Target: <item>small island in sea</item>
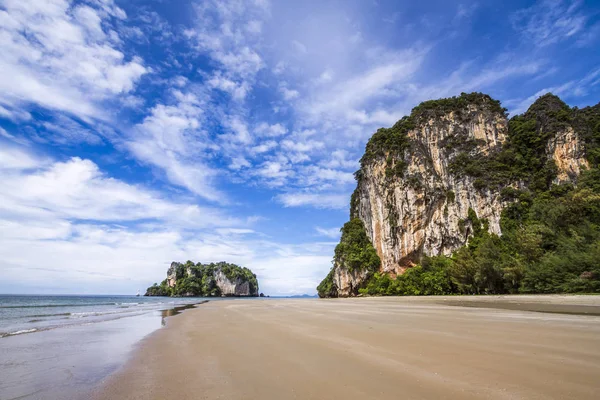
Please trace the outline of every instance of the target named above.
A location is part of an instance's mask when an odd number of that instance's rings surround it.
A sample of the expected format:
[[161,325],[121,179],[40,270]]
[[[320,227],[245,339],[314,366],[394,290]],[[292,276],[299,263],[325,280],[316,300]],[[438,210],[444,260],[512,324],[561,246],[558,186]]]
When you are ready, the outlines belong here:
[[258,297],[258,282],[256,276],[250,269],[226,262],[205,264],[188,261],[186,263],[172,262],[170,267],[167,271],[167,278],[159,284],[155,283],[147,289],[145,296],[205,297]]

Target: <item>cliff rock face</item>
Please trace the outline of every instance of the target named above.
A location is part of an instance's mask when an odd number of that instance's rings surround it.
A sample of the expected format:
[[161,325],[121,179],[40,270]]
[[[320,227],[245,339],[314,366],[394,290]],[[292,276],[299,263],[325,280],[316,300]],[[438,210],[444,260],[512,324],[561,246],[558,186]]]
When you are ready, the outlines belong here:
[[589,169],[589,162],[586,160],[582,141],[572,127],[568,126],[560,131],[548,141],[546,152],[551,156],[557,167],[558,173],[555,182],[558,183],[576,181],[577,177],[583,169]]
[[357,294],[362,283],[369,277],[370,273],[367,269],[350,270],[338,264],[334,265],[333,282],[336,297],[349,297]]
[[448,145],[452,142],[472,143],[471,155],[484,154],[494,151],[504,141],[507,128],[506,118],[500,113],[488,111],[482,107],[470,106],[467,117],[459,118],[453,113],[424,121],[407,133],[412,147],[403,161],[407,165],[402,179],[386,179],[387,160],[381,156],[365,166],[357,188],[358,206],[352,212],[363,221],[368,235],[382,261],[382,271],[398,274],[411,265],[420,254],[449,254],[467,242],[471,229],[463,224],[471,207],[479,218],[488,218],[490,231],[500,234],[499,220],[503,204],[499,194],[488,190],[474,190],[474,178],[457,176],[451,173],[449,163],[459,154],[459,150]]
[[215,274],[215,279],[217,287],[219,288],[223,296],[257,296],[258,288],[253,292],[251,292],[250,285],[248,281],[240,277],[229,279],[221,270],[217,270]]
[[[498,156],[506,146],[509,124],[505,111],[498,102],[483,94],[463,95],[457,98],[425,103],[415,108],[410,116],[404,118],[391,128],[378,130],[369,142],[357,173],[357,187],[351,199],[351,219],[356,218],[363,222],[365,232],[381,261],[378,271],[346,268],[336,253],[330,285],[335,296],[353,296],[374,272],[396,276],[417,263],[422,255],[448,255],[467,244],[473,231],[471,224],[473,216],[484,222],[489,232],[501,235],[500,219],[502,211],[512,200],[501,193],[505,188],[524,189],[528,183],[520,178],[490,183],[488,178],[475,168],[478,160],[487,160]],[[526,115],[527,128],[545,140],[545,159],[553,161],[556,167],[555,182],[575,182],[581,171],[588,167],[583,144],[573,127],[564,123],[549,135],[545,119],[534,114]],[[558,98],[558,108],[565,105]]]
[[[172,262],[169,269],[167,271],[167,286],[173,288],[171,287],[175,287],[177,280],[176,271],[177,273],[177,267],[182,264],[177,262]],[[189,272],[186,273],[189,275]]]
[[146,296],[193,296],[198,297],[221,296],[258,296],[258,284],[256,276],[248,269],[223,262],[207,264],[197,264],[189,261],[184,264],[177,262],[173,262],[167,272],[167,277],[160,285],[155,284],[146,291]]

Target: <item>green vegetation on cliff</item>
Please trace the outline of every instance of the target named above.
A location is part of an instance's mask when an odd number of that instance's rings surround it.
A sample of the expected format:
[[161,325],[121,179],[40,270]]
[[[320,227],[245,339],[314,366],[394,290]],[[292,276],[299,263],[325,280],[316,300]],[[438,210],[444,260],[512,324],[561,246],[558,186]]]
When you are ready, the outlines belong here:
[[323,280],[317,287],[317,290],[319,297],[337,297],[337,291],[334,284],[333,279],[334,269],[332,268],[328,274]]
[[[224,262],[205,264],[199,263],[195,264],[191,261],[187,261],[185,264],[179,263],[173,263],[168,272],[168,279],[163,280],[160,285],[156,283],[147,289],[146,296],[183,296],[206,297],[220,296],[223,294],[221,289],[217,283],[217,275],[219,271],[224,274],[227,279],[233,283],[240,282],[248,282],[250,295],[255,297],[258,293],[258,284],[257,279],[250,269],[232,264]],[[174,279],[174,286],[169,286],[168,282],[169,278]]]
[[[510,118],[506,142],[496,151],[487,154],[472,152],[477,143],[451,138],[444,144],[449,156],[449,167],[454,176],[472,176],[476,190],[490,190],[499,194],[510,203],[502,212],[501,223],[502,236],[489,233],[486,220],[480,219],[471,208],[466,219],[460,225],[472,234],[467,245],[457,250],[450,256],[421,257],[418,264],[395,278],[376,272],[362,286],[359,293],[373,295],[489,294],[514,293],[565,293],[600,292],[600,105],[581,109],[570,108],[556,96],[548,94],[539,98],[526,113]],[[410,115],[399,122],[395,131],[379,130],[368,143],[361,170],[356,173],[357,180],[363,179],[364,168],[375,158],[403,152],[411,146],[405,134],[407,128],[419,120],[443,116],[450,112],[461,114],[471,104],[485,105],[493,112],[505,112],[500,103],[482,94],[462,95],[458,97],[426,102],[416,107]],[[557,133],[572,127],[582,142],[590,168],[571,178],[573,183],[555,184],[558,169],[547,152],[549,142]],[[359,199],[356,192],[352,198],[351,217],[356,219]],[[362,266],[358,260],[351,268],[378,271],[371,264]],[[399,155],[388,168],[402,164],[404,155]],[[447,192],[446,198],[454,200],[455,192]]]
[[434,100],[425,101],[414,108],[411,113],[411,117],[418,120],[427,120],[444,116],[451,113],[458,114],[460,118],[465,116],[471,111],[469,107],[475,107],[478,109],[484,109],[490,112],[505,115],[507,111],[504,107],[502,107],[500,101],[493,99],[489,95],[477,92],[470,93],[462,93],[458,96]]
[[374,271],[379,268],[380,260],[365,231],[363,223],[360,219],[354,217],[341,228],[342,235],[339,243],[335,249],[335,260],[344,265],[347,270],[366,269],[369,271]]
[[171,288],[167,286],[169,285],[167,283],[167,279],[165,279],[159,284],[155,283],[151,286],[147,288],[145,295],[146,296],[171,296]]
[[[357,218],[353,218],[341,228],[342,235],[339,243],[335,249],[334,267],[344,268],[349,271],[365,270],[369,273],[373,273],[379,268],[381,261],[367,235],[362,221]],[[334,268],[330,272],[317,288],[318,293],[320,297],[334,297],[335,290],[333,279]]]
[[372,295],[440,295],[454,292],[454,287],[449,275],[449,266],[452,262],[444,257],[439,257],[435,258],[424,258],[421,265],[410,268],[404,273],[393,279],[388,274],[375,273],[367,282],[366,286],[358,291],[358,293]]

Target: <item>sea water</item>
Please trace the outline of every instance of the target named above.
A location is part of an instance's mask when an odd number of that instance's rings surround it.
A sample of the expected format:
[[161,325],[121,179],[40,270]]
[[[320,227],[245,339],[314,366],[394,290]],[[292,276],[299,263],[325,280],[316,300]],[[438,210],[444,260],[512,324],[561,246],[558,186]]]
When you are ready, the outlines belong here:
[[0,338],[22,334],[26,334],[44,330],[54,329],[72,325],[96,323],[110,320],[135,316],[176,307],[182,305],[199,302],[198,298],[177,298],[122,296],[79,296],[71,295],[67,296],[7,295],[0,295]]
[[124,363],[137,342],[166,323],[166,317],[174,314],[181,308],[207,300],[199,298],[176,298],[117,296],[62,296],[0,295],[0,399],[68,399],[87,398],[88,393],[111,373]]

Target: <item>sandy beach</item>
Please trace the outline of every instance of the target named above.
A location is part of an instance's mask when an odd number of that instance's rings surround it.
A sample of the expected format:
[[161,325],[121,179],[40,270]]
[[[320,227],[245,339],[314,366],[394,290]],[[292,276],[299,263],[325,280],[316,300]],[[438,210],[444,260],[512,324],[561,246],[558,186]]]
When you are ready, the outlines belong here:
[[357,399],[598,399],[600,390],[600,296],[497,296],[491,297],[371,298],[317,300],[265,299],[209,302],[168,320],[167,326],[142,340],[126,365],[106,380],[94,393],[94,399],[326,399],[330,398]]

